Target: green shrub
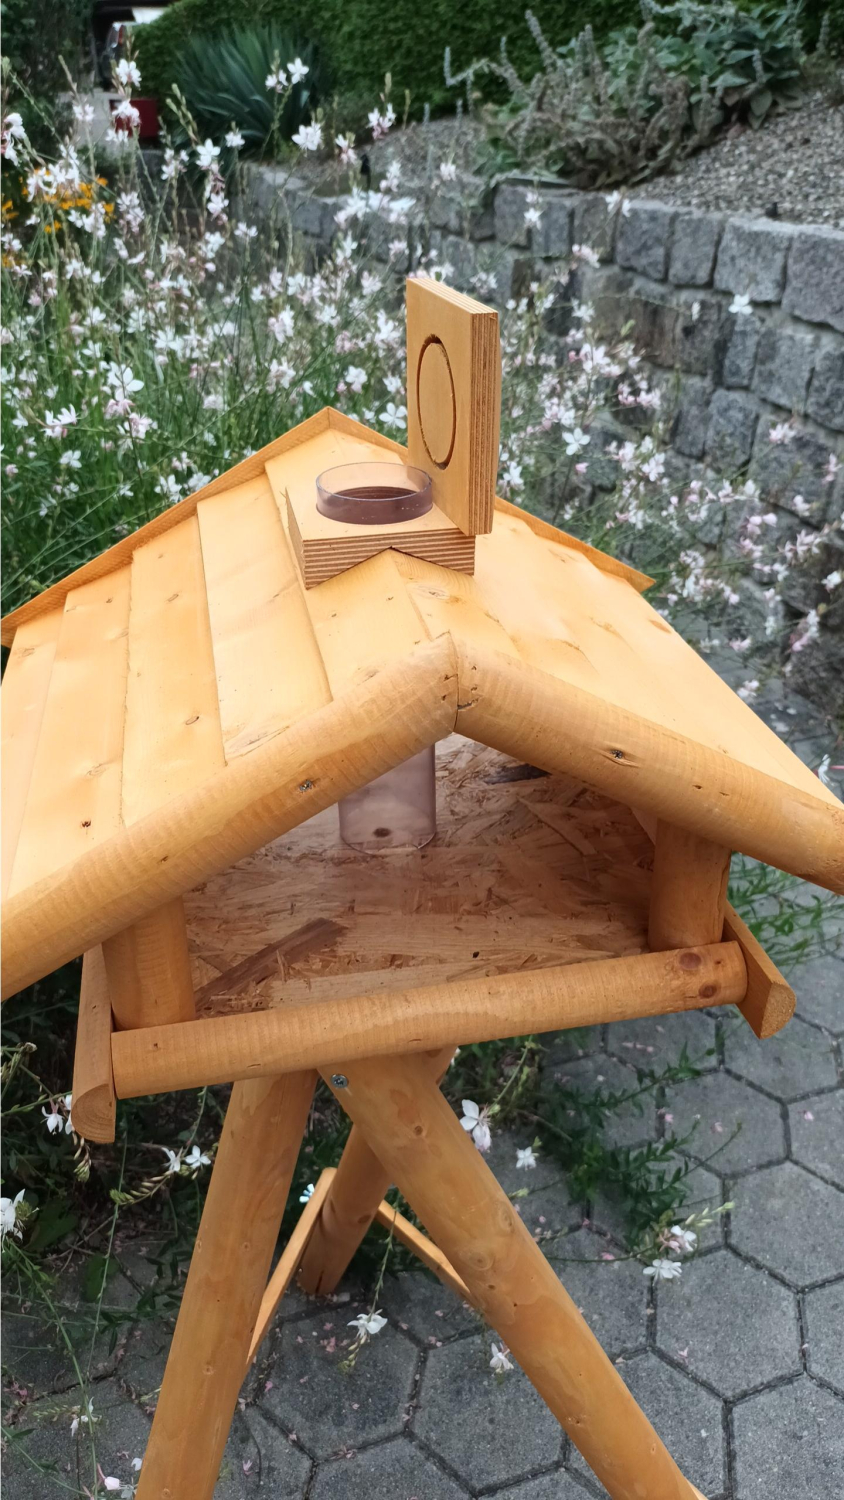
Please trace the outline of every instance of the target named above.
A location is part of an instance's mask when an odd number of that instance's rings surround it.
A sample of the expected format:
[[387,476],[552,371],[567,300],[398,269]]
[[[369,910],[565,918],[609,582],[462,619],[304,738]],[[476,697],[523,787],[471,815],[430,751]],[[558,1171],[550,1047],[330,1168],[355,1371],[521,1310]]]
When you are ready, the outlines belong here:
[[[413,0],[285,0],[178,0],[159,20],[136,31],[135,49],[146,89],[162,98],[175,80],[180,57],[191,38],[200,33],[210,35],[246,21],[275,21],[283,27],[314,38],[340,92],[355,94],[375,104],[384,87],[385,74],[391,74],[393,100],[400,113],[405,90],[411,93],[414,113],[419,114],[425,102],[438,110],[455,99],[443,80],[443,52],[450,45],[454,67],[463,68],[477,58],[498,50],[502,35],[507,35],[511,56],[518,67],[535,69],[538,60],[525,24],[525,0],[500,0],[495,6],[455,6],[452,0],[430,0],[424,7]],[[588,21],[601,34],[612,28],[636,22],[640,9],[632,0],[539,0],[534,9],[556,45],[577,34]]]
[[[200,132],[217,140],[235,124],[245,139],[244,153],[257,153],[276,129],[281,139],[289,139],[302,123],[307,121],[324,90],[324,73],[313,45],[271,23],[267,25],[192,37],[178,60],[177,82]],[[283,105],[280,120],[275,119],[276,94],[266,89],[266,76],[279,62],[283,65],[297,56],[309,67],[305,78],[293,85]]]

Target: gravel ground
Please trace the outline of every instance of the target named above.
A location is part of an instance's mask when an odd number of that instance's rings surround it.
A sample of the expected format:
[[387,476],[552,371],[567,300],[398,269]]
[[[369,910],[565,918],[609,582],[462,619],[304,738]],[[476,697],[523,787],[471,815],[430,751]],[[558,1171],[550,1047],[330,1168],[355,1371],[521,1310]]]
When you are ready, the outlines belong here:
[[[844,228],[844,105],[832,106],[824,95],[816,91],[797,109],[774,116],[758,131],[738,126],[708,149],[684,161],[671,172],[629,189],[630,196],[644,196],[696,207],[771,216],[792,222],[825,223]],[[480,122],[447,118],[397,130],[369,150],[374,183],[394,156],[400,160],[406,183],[421,174],[431,152],[435,164],[451,156],[462,170],[470,170],[476,163],[483,132]]]
[[831,107],[821,94],[813,94],[800,109],[777,115],[758,131],[738,127],[707,150],[679,164],[673,172],[631,189],[631,194],[707,209],[770,215],[787,221],[825,223],[844,228],[844,106]]

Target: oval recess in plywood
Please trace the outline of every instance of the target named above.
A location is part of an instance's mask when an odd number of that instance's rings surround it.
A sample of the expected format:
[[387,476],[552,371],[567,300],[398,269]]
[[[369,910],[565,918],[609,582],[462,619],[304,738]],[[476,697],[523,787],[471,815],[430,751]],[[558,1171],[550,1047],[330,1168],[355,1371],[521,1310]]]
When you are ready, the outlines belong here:
[[441,470],[447,467],[453,452],[456,433],[456,400],[450,363],[444,346],[436,336],[430,336],[420,352],[417,370],[417,404],[421,432],[426,450],[432,462]]

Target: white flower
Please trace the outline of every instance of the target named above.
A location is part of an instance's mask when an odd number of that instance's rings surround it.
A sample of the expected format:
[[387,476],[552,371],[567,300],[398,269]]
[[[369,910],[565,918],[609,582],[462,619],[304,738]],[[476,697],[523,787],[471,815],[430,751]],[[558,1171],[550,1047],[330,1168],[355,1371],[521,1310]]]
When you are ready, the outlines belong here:
[[116,65],[115,72],[118,82],[124,87],[130,86],[137,89],[141,82],[141,75],[137,64],[133,61],[122,59]]
[[367,379],[367,372],[362,368],[350,365],[344,373],[344,381],[351,391],[357,393],[361,392]]
[[392,402],[388,402],[384,411],[381,412],[380,419],[386,426],[402,429],[406,427],[407,423],[407,408],[403,405],[398,406]]
[[536,205],[531,205],[525,210],[524,217],[524,223],[526,227],[532,227],[539,228],[542,218],[542,211],[540,207]]
[[195,1143],[184,1159],[184,1165],[191,1170],[196,1170],[205,1165],[210,1165],[210,1160],[209,1156],[202,1152],[197,1144]]
[[121,391],[124,397],[128,397],[144,388],[144,382],[135,378],[132,368],[128,366],[124,366],[111,362],[108,367],[106,378],[107,383],[112,389]]
[[749,679],[742,684],[737,690],[737,695],[745,702],[752,702],[756,697],[759,690],[760,684],[757,679]]
[[215,168],[220,154],[220,147],[214,145],[210,139],[206,139],[204,143],[196,148],[195,157],[197,165],[203,170],[207,171]]
[[661,1280],[670,1281],[681,1276],[682,1272],[682,1267],[680,1263],[663,1257],[657,1257],[651,1265],[643,1269],[643,1274],[651,1278],[655,1281]]
[[696,323],[699,319],[701,311],[701,305],[699,301],[695,301],[691,304],[690,313],[692,322]]
[[788,444],[794,436],[794,429],[790,421],[786,421],[781,423],[776,424],[769,429],[768,437],[770,442],[775,445],[782,444]]
[[60,465],[77,470],[81,468],[81,454],[80,450],[65,450],[60,457]]
[[565,431],[561,434],[566,447],[565,451],[568,456],[573,456],[584,450],[590,442],[590,438],[578,425],[573,428]]
[[830,454],[823,477],[824,484],[832,483],[841,467],[840,461],[834,454]]
[[312,1196],[315,1190],[314,1184],[309,1182],[298,1199],[301,1204],[306,1204]]
[[287,77],[285,71],[279,67],[267,75],[265,81],[265,88],[270,91],[282,92],[287,86]]
[[500,1346],[493,1344],[491,1358],[489,1362],[489,1366],[495,1374],[503,1374],[508,1371],[511,1371],[514,1367],[508,1356],[508,1351],[505,1346]]
[[612,192],[604,195],[608,211],[611,215],[617,209],[622,200],[622,195],[617,189]]
[[24,1189],[21,1189],[13,1200],[7,1197],[0,1197],[0,1243],[9,1234],[20,1239],[22,1231],[18,1221],[18,1209],[24,1197]]
[[177,1174],[180,1172],[182,1160],[181,1155],[181,1151],[174,1151],[169,1148],[163,1147],[161,1148],[168,1160],[166,1170],[166,1174]]
[[303,63],[301,59],[297,56],[292,63],[288,63],[288,73],[291,84],[295,84],[299,82],[306,76],[309,71],[309,66]]
[[57,1131],[62,1132],[64,1126],[64,1122],[56,1107],[54,1102],[49,1111],[42,1107],[42,1115],[45,1119],[47,1129],[51,1135]]
[[743,316],[750,315],[752,311],[751,299],[749,294],[740,294],[736,293],[729,307],[729,311],[738,316]]
[[226,146],[232,149],[239,149],[245,144],[245,140],[239,129],[234,129],[226,133],[225,138],[225,142]]
[[840,586],[844,580],[844,574],[840,569],[832,572],[822,580],[824,586],[829,593]]
[[531,1147],[525,1148],[517,1148],[516,1155],[516,1169],[535,1169],[537,1162],[536,1155]]
[[322,125],[318,122],[313,122],[308,125],[302,125],[291,139],[302,151],[315,151],[319,149],[322,143]]
[[358,1337],[361,1343],[365,1343],[369,1338],[379,1333],[389,1320],[378,1311],[371,1313],[362,1313],[349,1322],[348,1326],[356,1328]]
[[114,1477],[104,1477],[102,1482],[106,1491],[113,1492],[117,1492],[122,1488],[122,1484],[120,1480]]
[[464,1130],[471,1133],[476,1146],[483,1153],[489,1149],[491,1142],[491,1134],[488,1122],[488,1112],[486,1108],[482,1109],[472,1100],[462,1100],[463,1115],[460,1122]]
[[454,161],[449,161],[440,163],[439,170],[440,177],[443,181],[450,182],[455,180],[457,175],[457,169]]
[[600,264],[599,256],[591,247],[580,244],[574,244],[572,247],[572,252],[577,258],[582,260],[595,267]]
[[682,1254],[691,1254],[697,1246],[697,1234],[693,1231],[678,1225],[673,1225],[669,1231],[668,1244],[675,1251]]

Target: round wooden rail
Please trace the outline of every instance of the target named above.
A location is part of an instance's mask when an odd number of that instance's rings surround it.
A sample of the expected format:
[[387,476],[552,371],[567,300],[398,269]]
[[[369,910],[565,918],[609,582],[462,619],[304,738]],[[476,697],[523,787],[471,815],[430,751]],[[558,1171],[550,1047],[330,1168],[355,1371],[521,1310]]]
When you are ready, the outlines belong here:
[[500,1038],[740,1002],[747,991],[747,968],[738,942],[727,943],[583,963],[383,993],[336,1002],[287,1005],[270,1010],[115,1033],[111,1043],[116,1095],[125,1098],[324,1066],[339,1058],[350,1060],[425,1051]]

